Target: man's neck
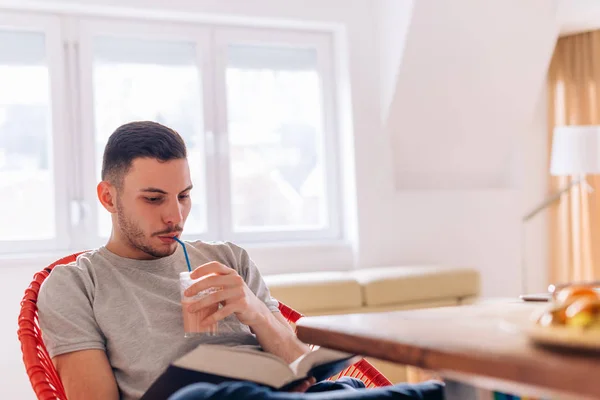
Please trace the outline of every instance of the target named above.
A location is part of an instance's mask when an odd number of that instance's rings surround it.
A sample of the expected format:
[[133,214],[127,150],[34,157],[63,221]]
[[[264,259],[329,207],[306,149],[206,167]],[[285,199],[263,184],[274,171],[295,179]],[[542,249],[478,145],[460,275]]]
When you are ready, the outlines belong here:
[[156,258],[142,251],[124,243],[120,240],[119,240],[112,234],[109,240],[105,246],[107,250],[116,255],[125,258],[140,260],[152,260]]

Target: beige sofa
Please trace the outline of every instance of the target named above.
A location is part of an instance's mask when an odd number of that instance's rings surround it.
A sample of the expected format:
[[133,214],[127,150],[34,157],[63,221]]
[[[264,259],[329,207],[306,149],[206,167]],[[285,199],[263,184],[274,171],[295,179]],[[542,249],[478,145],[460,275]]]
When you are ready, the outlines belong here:
[[[334,272],[321,272],[286,274],[265,276],[265,280],[274,297],[305,315],[324,315],[358,313],[426,308],[459,305],[471,301],[479,295],[480,287],[479,273],[475,269],[432,266],[400,266],[396,267],[369,268],[354,271]],[[394,383],[408,380],[407,368],[377,360],[369,359],[372,363]]]

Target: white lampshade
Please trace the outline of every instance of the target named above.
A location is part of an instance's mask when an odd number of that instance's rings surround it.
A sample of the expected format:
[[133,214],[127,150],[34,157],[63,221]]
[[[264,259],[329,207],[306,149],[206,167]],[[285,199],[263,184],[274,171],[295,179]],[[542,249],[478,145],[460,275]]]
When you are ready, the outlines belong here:
[[577,175],[600,174],[600,126],[561,126],[554,129],[553,136],[551,163],[550,171],[552,175]]

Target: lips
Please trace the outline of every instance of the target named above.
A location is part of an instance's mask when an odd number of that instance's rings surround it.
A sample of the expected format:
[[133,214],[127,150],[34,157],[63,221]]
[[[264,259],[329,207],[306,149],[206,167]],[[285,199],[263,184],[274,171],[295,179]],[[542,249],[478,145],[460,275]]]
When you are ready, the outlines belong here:
[[167,234],[162,234],[157,237],[162,238],[167,238],[171,239],[176,236],[177,237],[179,237],[180,233],[181,232],[175,232]]
[[172,243],[176,241],[172,238],[175,237],[179,237],[180,233],[179,232],[175,232],[177,233],[174,233],[163,235],[158,236],[159,239],[164,243]]

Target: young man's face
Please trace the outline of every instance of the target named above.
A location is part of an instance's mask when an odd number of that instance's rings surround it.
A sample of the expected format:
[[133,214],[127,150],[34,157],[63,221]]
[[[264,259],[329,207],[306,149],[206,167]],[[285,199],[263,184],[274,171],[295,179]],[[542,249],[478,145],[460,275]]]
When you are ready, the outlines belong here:
[[170,255],[176,250],[178,243],[171,238],[180,235],[191,208],[190,191],[192,187],[188,163],[186,159],[180,159],[163,162],[150,158],[139,158],[134,160],[130,169],[124,178],[121,189],[117,191],[115,206],[116,211],[113,215],[113,225],[115,230],[119,230],[118,238],[129,248],[139,254],[141,258],[158,258]]

